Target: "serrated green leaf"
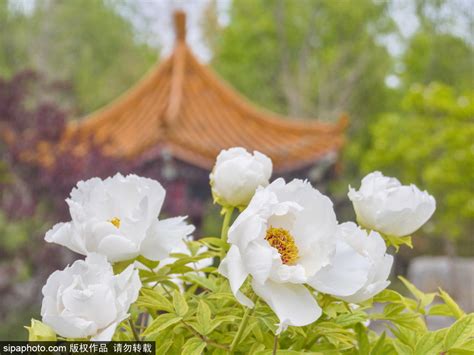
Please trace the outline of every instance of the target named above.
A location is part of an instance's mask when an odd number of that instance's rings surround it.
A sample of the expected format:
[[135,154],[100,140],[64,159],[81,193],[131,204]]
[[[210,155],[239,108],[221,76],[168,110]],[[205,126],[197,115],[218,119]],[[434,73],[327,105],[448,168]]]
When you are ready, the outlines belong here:
[[457,320],[449,329],[444,340],[444,350],[449,350],[453,348],[457,348],[470,338],[474,336],[474,312]]
[[438,354],[442,350],[443,346],[443,340],[445,337],[447,329],[443,329],[433,332],[429,332],[425,334],[418,340],[416,344],[414,353],[415,355]]
[[159,316],[155,318],[145,330],[142,334],[144,336],[149,336],[153,334],[158,333],[175,324],[181,321],[183,317],[178,317],[174,314],[167,313]]
[[195,338],[191,338],[186,341],[186,342],[183,347],[181,354],[186,355],[200,355],[206,347],[206,343],[204,343],[201,339]]
[[458,305],[450,296],[450,295],[440,288],[439,289],[439,296],[442,298],[446,305],[451,311],[453,316],[457,319],[459,319],[465,315],[463,311]]
[[179,291],[175,290],[173,293],[173,306],[175,311],[178,316],[183,317],[185,316],[189,309],[185,298]]

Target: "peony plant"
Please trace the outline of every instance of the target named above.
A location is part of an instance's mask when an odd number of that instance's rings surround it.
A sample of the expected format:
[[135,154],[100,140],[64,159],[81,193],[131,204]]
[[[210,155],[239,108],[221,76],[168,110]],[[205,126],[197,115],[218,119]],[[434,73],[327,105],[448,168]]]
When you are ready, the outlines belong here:
[[[349,198],[353,202],[358,222],[338,222],[331,200],[306,181],[296,179],[288,182],[279,177],[270,183],[272,164],[269,158],[258,152],[251,154],[241,147],[222,151],[209,178],[215,202],[222,206],[223,222],[221,236],[197,238],[190,236],[195,228],[185,222],[185,217],[157,219],[166,194],[159,182],[132,175],[118,175],[104,180],[96,178],[78,184],[67,201],[72,221],[55,225],[45,236],[46,241],[59,244],[87,257],[51,275],[43,287],[42,321],[33,319],[28,329],[30,340],[143,340],[156,341],[156,354],[323,354],[462,354],[474,351],[474,315],[464,313],[445,291],[425,294],[404,279],[400,279],[412,296],[408,297],[387,288],[394,257],[387,252],[410,243],[410,235],[426,223],[435,210],[435,198],[413,186],[404,186],[397,180],[375,172],[365,177],[359,191],[349,188]],[[427,316],[452,317],[452,327],[431,331],[426,324]]]

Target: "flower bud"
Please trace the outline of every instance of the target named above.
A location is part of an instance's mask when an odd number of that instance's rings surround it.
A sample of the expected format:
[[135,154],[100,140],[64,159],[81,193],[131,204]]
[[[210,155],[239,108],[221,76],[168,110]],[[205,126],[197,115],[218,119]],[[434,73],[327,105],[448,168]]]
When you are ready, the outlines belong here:
[[377,231],[383,234],[396,237],[406,236],[416,231],[431,217],[435,210],[436,206],[435,199],[425,191],[421,191],[414,185],[402,185],[396,178],[385,177],[381,172],[373,172],[363,178],[360,189],[357,191],[349,186],[348,198],[352,201],[357,217],[358,223],[365,228]]
[[237,207],[241,208],[246,206],[253,196],[258,186],[267,186],[272,172],[272,161],[265,155],[256,151],[252,155],[243,148],[237,147],[221,151],[216,160],[215,166],[210,176],[210,182],[214,201],[225,207]]

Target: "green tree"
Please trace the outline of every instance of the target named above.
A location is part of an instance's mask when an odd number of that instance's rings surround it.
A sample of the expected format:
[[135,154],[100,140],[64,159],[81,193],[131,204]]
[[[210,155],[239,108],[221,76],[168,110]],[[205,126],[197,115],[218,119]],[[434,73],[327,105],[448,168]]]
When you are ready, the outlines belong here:
[[433,219],[434,234],[452,240],[460,238],[469,239],[472,232],[472,220],[474,216],[474,197],[472,191],[472,181],[474,181],[474,161],[473,157],[474,127],[472,119],[474,112],[474,91],[459,93],[445,85],[433,83],[426,87],[417,85],[410,90],[403,102],[403,112],[383,114],[371,128],[370,133],[372,144],[363,157],[362,168],[366,173],[373,170],[381,170],[387,175],[399,177],[403,183],[414,183],[428,190],[437,199],[437,211]]
[[[13,36],[1,40],[0,70],[2,74],[11,74],[22,68],[28,67],[46,74],[49,79],[67,81],[71,83],[74,97],[80,114],[87,113],[108,103],[135,83],[152,64],[156,60],[157,51],[136,41],[131,23],[119,15],[108,1],[71,0],[67,1],[47,0],[38,0],[31,14],[13,13],[5,0],[1,0],[0,16],[9,20],[2,24],[5,29],[1,36]],[[14,58],[9,55],[12,51],[13,47]]]
[[381,109],[387,101],[384,80],[391,66],[391,59],[384,47],[377,42],[377,36],[394,30],[394,25],[386,13],[387,3],[361,0],[356,6],[350,1],[303,0],[299,1],[271,0],[244,0],[234,2],[230,14],[231,22],[214,42],[215,48],[214,67],[241,92],[262,106],[296,116],[336,119],[342,111],[350,111],[355,126],[364,125],[359,118]]

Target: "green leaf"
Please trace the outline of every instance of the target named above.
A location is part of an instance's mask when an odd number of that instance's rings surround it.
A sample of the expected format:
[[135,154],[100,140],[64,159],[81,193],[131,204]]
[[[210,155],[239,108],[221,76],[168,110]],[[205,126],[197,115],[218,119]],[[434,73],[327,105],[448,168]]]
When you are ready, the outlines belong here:
[[227,250],[228,249],[228,245],[226,241],[222,240],[221,238],[213,237],[205,237],[207,238],[202,238],[197,241],[209,247],[213,247],[222,248],[222,249]]
[[158,354],[166,354],[173,343],[173,340],[171,339],[159,344],[158,343],[156,344],[157,346],[155,353]]
[[385,344],[385,339],[386,335],[384,331],[381,336],[379,338],[370,352],[371,355],[377,355],[382,354],[382,350]]
[[211,291],[216,291],[217,287],[216,283],[212,280],[194,273],[195,274],[191,273],[186,275],[183,279],[194,284],[196,284],[202,287]]
[[400,326],[396,327],[391,327],[390,329],[391,331],[397,339],[398,341],[408,346],[413,351],[415,347],[418,337],[416,331]]
[[445,304],[436,304],[431,307],[428,312],[428,315],[433,316],[441,316],[452,317],[454,316],[451,308]]
[[397,237],[390,236],[386,235],[382,235],[382,236],[385,240],[387,244],[387,245],[395,247],[397,253],[399,250],[400,246],[405,245],[412,249],[413,247],[412,240],[411,236]]
[[206,347],[206,343],[202,342],[203,341],[197,338],[189,338],[184,345],[181,354],[186,355],[200,355]]
[[178,316],[183,317],[185,316],[188,311],[189,307],[188,306],[185,298],[179,291],[175,290],[173,293],[173,306],[175,311]]
[[140,306],[147,307],[151,308],[155,310],[160,310],[168,312],[173,312],[173,306],[169,300],[166,297],[155,290],[147,288],[142,288],[140,291],[141,294],[137,301],[137,305]]
[[335,320],[336,323],[343,327],[348,327],[353,325],[357,323],[362,323],[366,321],[367,321],[367,314],[363,312],[356,312],[352,313],[347,313],[339,315]]
[[398,354],[403,355],[409,355],[413,354],[413,349],[409,346],[405,344],[399,340],[398,339],[394,339],[392,343],[394,347]]
[[178,317],[174,314],[166,313],[168,314],[163,314],[155,318],[145,330],[142,334],[144,336],[150,336],[150,335],[158,333],[175,324],[181,321],[183,317]]
[[367,329],[360,323],[356,325],[355,329],[357,336],[357,340],[358,344],[359,354],[364,355],[366,355],[370,353],[370,347],[368,338],[367,333]]
[[385,303],[401,303],[403,298],[400,294],[395,291],[389,289],[385,289],[374,297],[374,302]]
[[446,354],[451,355],[472,355],[474,351],[474,349],[468,350],[460,348],[454,348],[447,351]]
[[451,311],[453,316],[457,319],[459,319],[465,315],[463,311],[457,304],[450,296],[450,295],[440,288],[439,289],[439,296],[442,298],[446,305]]
[[198,305],[196,317],[199,326],[203,335],[207,335],[209,333],[211,326],[211,312],[209,307],[204,301],[200,300]]
[[403,277],[399,275],[398,279],[399,278],[413,295],[419,302],[419,309],[423,314],[424,312],[425,307],[432,303],[436,294],[437,293],[424,293],[417,288],[411,283]]
[[151,270],[155,269],[159,264],[159,261],[153,261],[148,259],[141,255],[139,257],[138,255],[137,261],[138,261],[147,267]]
[[115,275],[119,274],[120,273],[126,269],[127,267],[133,263],[135,259],[131,259],[129,260],[121,261],[119,262],[115,262],[113,265],[113,271]]
[[449,329],[444,340],[444,350],[449,350],[452,348],[456,348],[462,345],[465,341],[474,336],[474,313],[470,313],[472,314],[466,315],[455,322]]
[[443,340],[445,337],[447,329],[443,329],[433,332],[429,332],[425,334],[417,341],[414,354],[416,355],[437,354],[442,351],[443,345]]

